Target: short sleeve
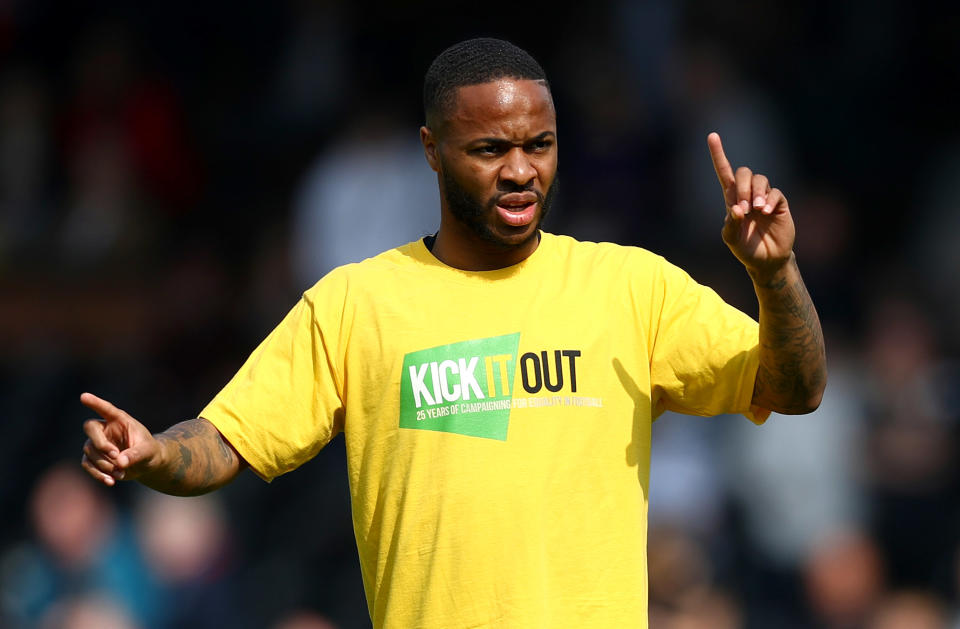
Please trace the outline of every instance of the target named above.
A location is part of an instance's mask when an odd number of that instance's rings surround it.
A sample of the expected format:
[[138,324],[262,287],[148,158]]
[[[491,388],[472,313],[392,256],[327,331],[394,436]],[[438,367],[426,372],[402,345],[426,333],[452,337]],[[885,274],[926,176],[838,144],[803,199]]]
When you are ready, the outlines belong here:
[[743,414],[756,423],[764,423],[770,411],[752,405],[753,388],[759,363],[759,326],[751,317],[726,303],[710,288],[697,283],[683,270],[663,260],[655,280],[655,291],[660,296],[659,311],[653,313],[655,321],[650,360],[653,413],[655,417],[667,410],[693,415],[708,416],[729,413]]
[[319,321],[311,294],[307,293],[254,351],[227,385],[203,410],[200,416],[212,422],[259,476],[268,481],[305,463],[343,429],[342,384],[334,358],[338,326],[336,321]]

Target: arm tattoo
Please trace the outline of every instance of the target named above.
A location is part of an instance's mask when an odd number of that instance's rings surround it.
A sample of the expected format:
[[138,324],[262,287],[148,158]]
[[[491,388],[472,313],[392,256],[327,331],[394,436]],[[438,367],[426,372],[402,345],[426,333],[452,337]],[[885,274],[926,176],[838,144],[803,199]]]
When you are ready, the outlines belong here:
[[146,485],[163,492],[180,496],[197,495],[214,490],[232,480],[245,466],[243,461],[208,420],[197,418],[178,423],[156,437],[163,447],[169,458],[164,470],[141,479]]
[[822,331],[815,308],[797,269],[795,261],[791,260],[786,274],[764,281],[755,280],[755,287],[760,303],[760,362],[755,383],[753,401],[759,406],[783,413],[799,413],[808,412],[816,408],[826,382],[825,350]]

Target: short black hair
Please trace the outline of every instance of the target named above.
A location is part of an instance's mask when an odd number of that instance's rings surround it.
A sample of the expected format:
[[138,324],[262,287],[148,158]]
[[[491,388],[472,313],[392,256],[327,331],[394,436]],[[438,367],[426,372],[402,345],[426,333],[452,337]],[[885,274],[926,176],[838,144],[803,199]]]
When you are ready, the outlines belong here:
[[544,70],[536,60],[526,51],[507,41],[493,38],[474,38],[452,45],[437,56],[430,65],[424,78],[423,93],[424,114],[427,122],[453,105],[457,89],[464,86],[481,84],[502,78],[543,81],[549,90],[549,85]]

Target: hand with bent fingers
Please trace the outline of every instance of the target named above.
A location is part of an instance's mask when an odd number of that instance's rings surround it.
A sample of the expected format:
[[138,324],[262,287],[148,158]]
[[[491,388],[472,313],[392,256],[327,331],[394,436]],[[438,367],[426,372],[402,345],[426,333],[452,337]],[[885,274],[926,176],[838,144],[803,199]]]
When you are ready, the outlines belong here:
[[750,271],[773,271],[791,259],[795,239],[795,227],[786,198],[778,188],[771,188],[767,176],[754,173],[747,167],[740,167],[734,172],[724,153],[720,137],[717,133],[711,133],[707,140],[714,167],[722,189],[726,207],[726,215],[722,233],[723,239],[734,254]]
[[83,447],[82,466],[93,478],[111,487],[119,480],[132,480],[152,470],[158,465],[162,452],[161,446],[148,429],[135,419],[109,402],[89,393],[83,393],[80,399],[83,404],[100,415],[103,419],[88,419],[83,427],[88,438]]

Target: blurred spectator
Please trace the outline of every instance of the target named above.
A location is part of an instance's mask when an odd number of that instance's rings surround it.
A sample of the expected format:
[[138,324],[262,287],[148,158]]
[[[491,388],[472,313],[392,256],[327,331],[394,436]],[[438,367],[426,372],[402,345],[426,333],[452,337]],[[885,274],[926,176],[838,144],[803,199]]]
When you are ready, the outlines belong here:
[[851,364],[839,351],[829,357],[830,380],[820,407],[816,412],[801,418],[773,414],[761,428],[744,421],[727,422],[723,461],[729,483],[728,492],[742,511],[748,539],[758,554],[757,561],[779,571],[790,571],[798,567],[820,538],[832,531],[861,524],[866,516],[859,488],[863,466],[861,449],[864,419],[858,383],[858,364]]
[[648,567],[650,578],[650,602],[651,614],[675,610],[683,606],[684,601],[708,588],[712,582],[712,566],[709,558],[704,549],[696,539],[679,528],[667,525],[649,529]]
[[233,561],[224,513],[218,499],[211,495],[180,499],[144,489],[136,513],[137,532],[151,577],[160,586],[166,604],[158,612],[159,621],[156,626],[178,629],[201,628],[220,626],[240,627],[244,618],[242,607],[238,606],[232,577]]
[[30,513],[35,540],[7,551],[3,559],[0,580],[3,608],[14,623],[29,626],[40,621],[57,603],[75,597],[95,596],[111,600],[127,616],[142,621],[144,626],[153,626],[151,622],[158,612],[158,590],[150,579],[129,523],[79,469],[74,460],[56,465],[41,476],[34,487],[30,503]]
[[883,558],[874,541],[861,531],[852,530],[845,532],[836,532],[822,539],[808,556],[804,566],[804,583],[807,599],[817,626],[827,629],[856,629],[864,626],[882,594],[885,581]]
[[73,91],[62,115],[62,150],[68,174],[67,211],[63,226],[63,241],[72,261],[91,262],[112,254],[143,255],[140,250],[154,243],[150,232],[162,218],[189,210],[198,198],[200,181],[197,158],[187,144],[183,118],[173,86],[166,79],[150,75],[139,65],[133,37],[122,22],[107,21],[95,25],[85,32],[75,58]]
[[957,537],[957,474],[954,462],[958,448],[956,433],[957,410],[947,404],[960,382],[939,354],[936,341],[937,331],[918,298],[908,293],[896,294],[890,286],[886,295],[875,299],[871,305],[864,349],[869,368],[862,376],[866,386],[871,429],[867,443],[869,450],[870,494],[873,530],[888,558],[891,585],[898,587],[948,587],[941,581],[949,572],[949,555],[943,549],[952,547]]
[[70,162],[69,185],[69,208],[62,225],[62,245],[70,261],[87,265],[118,255],[129,258],[140,250],[148,236],[143,229],[149,226],[149,218],[136,196],[137,191],[127,158],[123,151],[121,139],[112,133],[105,133],[94,140],[77,147]]
[[721,472],[720,459],[721,453],[717,447],[718,438],[724,429],[725,420],[746,421],[743,417],[705,418],[682,415],[668,411],[657,419],[651,430],[649,520],[651,528],[661,525],[679,527],[702,538],[708,538],[721,525],[726,489]]
[[650,529],[648,560],[650,584],[650,629],[740,629],[743,625],[742,613],[738,602],[715,586],[712,562],[704,547],[697,539],[680,528],[661,524]]
[[223,513],[217,499],[209,496],[189,499],[173,498],[143,488],[133,523],[118,514],[115,506],[79,470],[73,461],[56,465],[42,476],[33,492],[30,511],[38,543],[18,545],[4,554],[0,576],[0,601],[4,616],[14,626],[87,627],[101,621],[103,627],[139,626],[145,629],[156,629],[225,626],[243,626],[243,607],[236,604],[230,546]]
[[308,610],[296,610],[279,619],[270,629],[338,629],[337,625],[321,614]]
[[[735,598],[724,592],[717,590],[708,590],[686,603],[684,607],[676,612],[671,620],[664,625],[664,629],[741,629],[745,626],[741,606]],[[661,629],[657,626],[651,625],[651,629]]]
[[308,171],[297,192],[291,228],[295,275],[301,290],[308,288],[336,266],[359,261],[434,232],[439,224],[439,195],[436,176],[427,165],[414,124],[394,119],[388,108],[391,102],[372,99],[367,103],[368,110],[354,118],[344,133],[327,148]]
[[864,431],[864,418],[858,380],[858,364],[833,345],[828,356],[829,382],[819,410],[802,418],[773,414],[761,428],[744,420],[725,422],[722,462],[734,516],[725,525],[743,535],[732,549],[731,578],[742,582],[747,604],[759,627],[803,627],[808,604],[801,594],[804,565],[823,539],[839,531],[865,526],[866,514],[861,489],[863,461],[861,441]]
[[875,613],[865,629],[949,629],[946,615],[943,604],[934,596],[922,591],[898,591],[888,595],[881,600]]
[[94,596],[86,596],[73,599],[68,599],[57,603],[46,614],[38,626],[39,629],[138,629],[138,625],[131,620],[127,614],[112,601]]

